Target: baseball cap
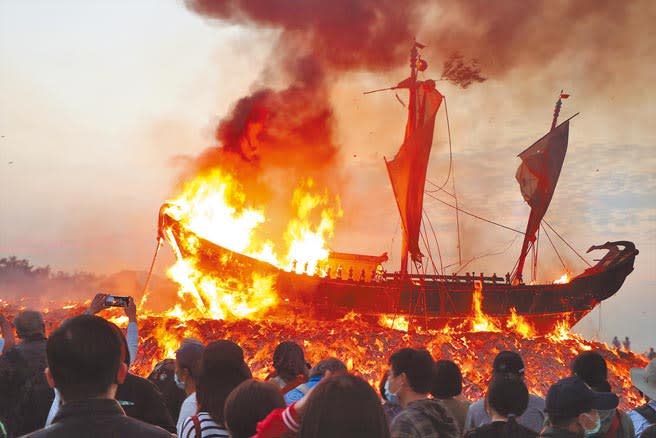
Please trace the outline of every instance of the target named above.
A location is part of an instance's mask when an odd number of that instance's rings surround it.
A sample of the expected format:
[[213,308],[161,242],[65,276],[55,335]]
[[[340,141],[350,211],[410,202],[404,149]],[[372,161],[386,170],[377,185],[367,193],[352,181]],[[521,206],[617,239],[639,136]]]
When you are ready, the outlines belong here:
[[523,377],[525,369],[523,361],[521,357],[518,353],[511,351],[501,351],[495,358],[493,364],[493,373],[504,374],[515,374]]
[[594,392],[579,376],[572,376],[560,380],[550,387],[546,398],[545,409],[548,414],[566,418],[573,418],[592,409],[599,410],[608,410],[615,409],[619,403],[619,399],[615,394],[608,392]]

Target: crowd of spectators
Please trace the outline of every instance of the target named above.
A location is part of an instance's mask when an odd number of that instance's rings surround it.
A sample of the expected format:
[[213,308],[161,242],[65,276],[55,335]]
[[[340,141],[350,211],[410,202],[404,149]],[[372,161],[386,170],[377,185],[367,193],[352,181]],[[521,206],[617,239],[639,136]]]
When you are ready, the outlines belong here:
[[0,316],[0,326],[5,342],[0,361],[0,437],[104,437],[265,438],[290,437],[313,438],[397,438],[580,437],[647,438],[656,436],[656,358],[644,368],[632,369],[631,380],[646,402],[628,413],[618,410],[619,400],[608,383],[608,367],[602,355],[594,351],[581,352],[573,361],[566,377],[552,384],[545,398],[530,393],[524,380],[527,371],[519,351],[499,351],[491,365],[492,372],[484,397],[471,403],[463,397],[463,376],[457,363],[441,357],[438,361],[424,348],[405,348],[392,352],[377,392],[367,381],[351,373],[339,358],[327,357],[312,366],[306,360],[302,346],[291,340],[281,341],[270,360],[274,371],[262,381],[253,378],[241,347],[227,338],[204,343],[196,339],[183,339],[173,358],[160,362],[146,380],[127,371],[139,350],[136,308],[131,300],[125,308],[129,323],[126,336],[115,324],[95,315],[104,308],[105,296],[97,295],[86,313],[66,320],[47,337],[41,313],[27,310],[17,315],[12,325]]

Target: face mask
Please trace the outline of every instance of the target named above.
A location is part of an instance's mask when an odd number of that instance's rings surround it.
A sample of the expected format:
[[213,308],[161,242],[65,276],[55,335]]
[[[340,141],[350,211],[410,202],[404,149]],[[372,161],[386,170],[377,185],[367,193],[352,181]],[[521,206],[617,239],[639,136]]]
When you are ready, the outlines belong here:
[[599,410],[598,412],[602,425],[605,423],[614,416],[616,411],[615,409],[610,409],[612,410]]
[[[591,429],[586,429],[584,428],[585,435],[588,436],[594,435],[598,433],[601,427],[601,419],[599,415],[597,415],[596,418],[595,426]],[[582,414],[585,415],[589,418],[592,418],[592,416],[586,413]]]
[[178,377],[177,373],[174,373],[174,381],[177,387],[184,390],[185,388],[185,382],[181,382]]
[[390,403],[397,403],[398,405],[399,401],[398,396],[390,391],[389,384],[389,377],[385,382],[384,386],[384,390],[385,396]]

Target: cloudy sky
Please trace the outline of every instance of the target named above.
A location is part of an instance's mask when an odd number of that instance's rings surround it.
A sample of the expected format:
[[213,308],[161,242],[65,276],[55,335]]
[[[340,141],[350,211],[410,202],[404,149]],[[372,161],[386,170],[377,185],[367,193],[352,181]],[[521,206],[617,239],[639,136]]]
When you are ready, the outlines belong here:
[[[32,0],[0,1],[0,256],[14,255],[58,269],[109,273],[122,269],[146,269],[155,245],[157,211],[163,200],[175,196],[180,178],[191,160],[216,143],[215,128],[241,98],[263,87],[281,87],[280,51],[289,50],[289,36],[305,35],[303,26],[290,20],[203,9],[204,2]],[[609,342],[613,335],[629,335],[640,350],[656,343],[654,292],[656,288],[656,141],[653,79],[656,75],[656,37],[647,22],[656,12],[652,2],[632,2],[626,7],[607,2],[577,2],[577,8],[553,1],[543,10],[527,10],[523,2],[501,1],[489,12],[474,0],[461,7],[445,2],[421,12],[397,14],[408,19],[397,35],[404,37],[406,23],[427,49],[423,52],[430,65],[425,77],[440,78],[441,64],[452,49],[478,60],[488,80],[464,90],[442,80],[437,86],[447,98],[438,119],[429,180],[441,185],[448,170],[447,108],[451,131],[458,200],[465,209],[515,228],[523,229],[528,212],[514,179],[518,153],[546,132],[560,88],[573,95],[563,105],[563,118],[580,112],[570,126],[570,148],[547,220],[580,252],[610,240],[632,240],[640,250],[635,269],[621,290],[576,327],[582,334]],[[387,270],[396,270],[399,239],[398,216],[381,158],[393,156],[402,136],[404,109],[392,92],[363,96],[362,91],[394,85],[406,76],[405,59],[385,54],[399,50],[399,41],[380,40],[374,49],[363,44],[355,59],[326,54],[325,87],[332,110],[335,175],[345,214],[330,245],[334,250],[393,255]],[[463,257],[467,260],[494,253],[471,262],[471,270],[504,273],[512,268],[522,241],[513,233],[461,216]],[[429,199],[425,205],[439,239],[445,266],[456,261],[454,211]],[[543,280],[558,278],[563,270],[545,241]],[[584,266],[560,245],[570,269],[579,273]],[[299,12],[311,25],[322,26],[311,9]],[[164,251],[157,268],[163,273],[172,257]],[[363,12],[371,2],[353,0],[354,10]],[[397,2],[378,2],[384,15]],[[345,23],[338,33],[347,34],[353,23]],[[324,50],[327,43],[319,34],[317,48]],[[360,44],[339,39],[338,44]]]

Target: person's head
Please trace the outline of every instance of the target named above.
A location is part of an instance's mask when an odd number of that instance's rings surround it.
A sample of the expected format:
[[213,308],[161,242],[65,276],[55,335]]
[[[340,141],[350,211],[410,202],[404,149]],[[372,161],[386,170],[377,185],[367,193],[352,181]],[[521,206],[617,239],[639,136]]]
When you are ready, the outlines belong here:
[[287,382],[291,381],[299,375],[308,375],[308,371],[305,360],[302,348],[296,343],[292,341],[284,341],[277,346],[273,355],[273,365],[277,375]]
[[270,383],[249,379],[238,385],[229,395],[226,401],[224,412],[225,424],[229,431],[232,438],[247,438],[256,434],[256,427],[257,423],[265,418],[273,409],[285,407],[285,401],[278,387]]
[[572,361],[571,366],[572,375],[575,375],[579,377],[587,384],[592,387],[606,381],[608,376],[606,361],[597,351],[585,351],[581,353]]
[[642,438],[656,438],[656,424],[653,424],[643,430],[640,436]]
[[442,399],[446,399],[458,396],[462,391],[462,374],[457,364],[449,360],[438,360],[435,365],[435,374],[431,393],[435,398]]
[[311,369],[309,373],[310,377],[320,376],[324,377],[328,377],[339,374],[347,374],[348,370],[345,364],[340,360],[336,358],[332,357],[320,361]]
[[595,392],[578,376],[572,376],[560,380],[549,388],[545,404],[545,410],[552,425],[583,435],[585,431],[592,432],[600,428],[601,422],[598,411],[613,409],[617,407],[619,400],[615,394]]
[[403,348],[394,353],[390,358],[390,372],[388,378],[390,392],[398,396],[402,406],[405,406],[406,400],[410,397],[417,395],[425,395],[429,393],[433,384],[434,369],[435,364],[429,352],[423,349]]
[[202,354],[199,377],[196,382],[196,387],[198,410],[209,413],[213,420],[219,424],[224,424],[224,413],[225,401],[232,390],[245,380],[250,379],[252,375],[243,358],[243,350],[236,343],[226,340],[221,340],[209,343]]
[[177,385],[186,391],[188,395],[195,391],[195,383],[199,375],[201,358],[205,347],[199,340],[193,339],[185,339],[182,343],[180,347],[176,352],[174,377]]
[[528,389],[523,380],[513,377],[499,377],[492,380],[488,388],[486,399],[486,405],[491,412],[505,418],[510,418],[519,417],[527,409],[529,396]]
[[523,361],[520,355],[513,351],[502,351],[494,358],[493,367],[492,379],[499,377],[517,377],[521,379],[524,379],[525,367]]
[[390,438],[390,433],[387,421],[379,398],[371,386],[361,378],[348,374],[326,378],[313,389],[308,398],[300,431],[300,438]]
[[46,350],[48,365],[46,376],[50,385],[57,388],[65,402],[95,398],[113,398],[117,385],[123,382],[127,374],[127,366],[125,362],[127,351],[124,339],[121,339],[120,330],[113,324],[99,317],[90,315],[81,315],[64,321],[50,336],[46,345]]
[[650,400],[656,400],[656,359],[652,359],[644,368],[631,368],[631,379],[633,386],[637,388],[642,393],[644,397]]
[[14,323],[18,337],[23,340],[29,340],[35,338],[43,338],[45,335],[45,325],[41,313],[33,310],[26,310],[19,313],[15,318],[13,323]]

